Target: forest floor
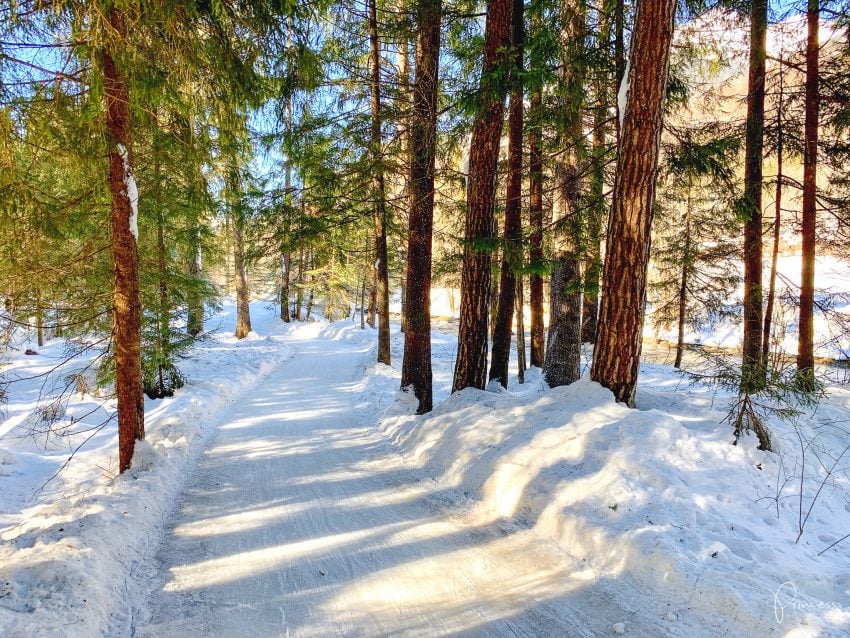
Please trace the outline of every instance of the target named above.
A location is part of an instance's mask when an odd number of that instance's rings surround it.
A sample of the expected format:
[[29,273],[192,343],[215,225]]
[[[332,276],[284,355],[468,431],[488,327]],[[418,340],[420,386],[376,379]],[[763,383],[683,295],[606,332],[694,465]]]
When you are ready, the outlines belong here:
[[[104,431],[47,488],[28,500],[20,495],[50,477],[68,454],[33,435],[4,440],[0,538],[0,636],[605,636],[842,636],[850,629],[850,551],[844,543],[818,554],[850,531],[850,483],[841,453],[849,443],[850,392],[836,385],[823,403],[793,421],[771,421],[778,453],[759,452],[752,436],[733,447],[725,414],[734,397],[715,388],[690,384],[667,365],[643,365],[637,411],[615,404],[607,391],[587,381],[550,391],[532,369],[525,384],[449,395],[455,336],[434,332],[435,411],[414,417],[410,397],[398,391],[402,336],[393,330],[394,368],[374,364],[375,333],[350,321],[282,325],[273,308],[259,302],[252,305],[256,333],[241,343],[227,336],[231,308],[222,315],[222,333],[201,345],[186,364],[192,383],[172,398],[148,403],[148,435],[127,475],[113,476],[114,432]],[[1,432],[20,432],[35,399],[23,383],[11,398]],[[93,398],[80,396],[66,408],[74,415]],[[36,365],[32,357],[13,362],[21,374]]]

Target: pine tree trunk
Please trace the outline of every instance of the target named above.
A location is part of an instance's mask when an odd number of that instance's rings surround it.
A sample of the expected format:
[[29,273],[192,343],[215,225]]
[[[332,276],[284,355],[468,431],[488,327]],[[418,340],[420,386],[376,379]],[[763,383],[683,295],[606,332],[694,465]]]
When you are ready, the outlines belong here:
[[[160,352],[159,368],[160,392],[166,390],[162,373],[162,364],[167,357],[170,344],[170,315],[167,264],[167,253],[165,237],[165,216],[160,200],[159,192],[153,193],[154,201],[154,207],[157,212],[157,255],[159,299],[158,318],[158,348]],[[161,178],[159,162],[157,158],[155,162],[155,183],[159,185]],[[156,145],[153,153],[157,152]]]
[[391,364],[387,238],[387,218],[381,135],[380,53],[376,4],[377,0],[369,0],[369,9],[371,93],[371,142],[374,165],[372,172],[372,187],[374,203],[373,219],[375,244],[376,296],[376,304],[378,316],[378,344],[377,361],[387,365]]
[[36,308],[35,306],[36,316],[36,322],[37,342],[38,348],[43,347],[44,343],[44,312],[42,304],[41,286],[36,284],[35,294]]
[[616,400],[634,406],[641,349],[651,229],[663,118],[663,103],[668,77],[670,52],[676,6],[676,0],[644,0],[637,6],[629,79],[630,84],[615,175],[614,196],[602,283],[602,295],[596,344],[590,378],[613,391]]
[[[399,143],[401,162],[402,167],[410,167],[410,138],[409,134],[410,126],[410,81],[408,35],[405,30],[398,44],[397,55],[398,95],[398,103],[401,114],[398,121],[397,132]],[[402,183],[400,197],[403,212],[402,219],[409,222],[409,204],[410,200],[409,181],[410,175],[403,169],[398,172]],[[401,306],[400,329],[403,334],[406,330],[407,302],[406,285],[406,278],[402,276],[400,282]],[[399,252],[400,262],[405,265],[407,258],[407,243],[406,238],[402,238]],[[406,11],[406,2],[402,0],[400,10]]]
[[517,295],[517,272],[522,266],[522,221],[521,216],[523,140],[523,85],[522,81],[524,38],[524,0],[512,0],[511,32],[512,74],[508,122],[508,178],[505,208],[504,244],[500,275],[498,304],[494,327],[489,380],[497,379],[507,389],[512,327]]
[[682,265],[678,303],[679,307],[678,322],[678,328],[676,352],[674,364],[674,368],[681,368],[684,346],[684,337],[686,320],[688,279],[689,273],[689,265],[691,246],[691,186],[689,182],[685,216],[684,239],[684,252],[685,257],[682,261]]
[[[196,336],[202,332],[204,328],[204,306],[202,296],[191,290],[187,295],[187,333],[192,336]],[[196,227],[192,232],[192,242],[193,254],[189,256],[188,267],[188,273],[193,282],[193,285],[200,281],[203,273],[202,264],[202,251],[199,232]]]
[[764,326],[762,336],[762,359],[767,367],[769,361],[770,345],[775,299],[777,271],[777,266],[781,235],[783,175],[784,143],[782,112],[784,97],[784,78],[781,67],[779,73],[779,92],[777,98],[777,145],[776,149],[777,163],[777,180],[775,194],[775,209],[771,263],[767,301],[765,309]]
[[550,323],[544,367],[544,376],[550,387],[566,385],[580,379],[582,282],[579,265],[579,248],[577,240],[580,234],[581,168],[579,164],[579,147],[582,143],[583,82],[585,77],[582,69],[585,51],[585,9],[581,3],[575,5],[567,0],[562,9],[564,24],[561,34],[561,62],[559,77],[562,94],[560,106],[560,137],[563,150],[555,164],[555,183],[554,216],[557,224],[555,235],[555,264],[550,287]]
[[113,38],[126,38],[127,26],[121,10],[113,6],[108,12],[108,19],[114,35],[110,35],[102,53],[103,74],[109,159],[109,186],[112,202],[110,219],[114,274],[113,319],[113,340],[116,378],[115,387],[118,403],[119,471],[123,472],[130,467],[136,440],[144,438],[144,405],[141,368],[141,305],[139,292],[137,231],[138,200],[130,150],[130,130],[129,89],[113,58],[113,47],[120,45]]
[[535,270],[529,277],[530,293],[530,366],[542,367],[544,363],[545,342],[544,329],[544,300],[543,277],[536,270],[543,265],[543,185],[542,128],[541,118],[542,97],[541,90],[537,87],[530,95],[530,109],[534,122],[529,128],[529,213],[530,233],[529,238],[530,250],[529,259]]
[[487,376],[488,330],[492,243],[496,233],[494,213],[497,165],[502,127],[506,86],[499,69],[504,68],[504,57],[509,48],[512,7],[512,0],[488,0],[484,44],[483,67],[479,91],[479,108],[474,121],[471,139],[463,263],[461,281],[461,296],[458,347],[452,392],[469,387],[484,389]]
[[430,304],[437,109],[441,14],[441,0],[419,0],[417,11],[417,34],[415,72],[410,123],[410,206],[406,281],[407,295],[407,315],[401,384],[402,388],[411,387],[419,402],[417,412],[421,414],[431,411],[433,402],[432,384]]
[[298,269],[296,289],[295,316],[295,321],[301,321],[302,317],[303,290],[304,276],[304,260],[303,247],[299,248]]
[[249,295],[244,254],[243,223],[239,212],[232,216],[233,250],[237,305],[237,312],[235,336],[239,339],[245,338],[251,332],[251,326],[249,302]]
[[817,167],[819,104],[819,21],[820,11],[819,0],[808,0],[807,18],[808,30],[806,61],[804,167],[802,225],[802,260],[797,367],[798,380],[802,388],[813,391],[815,387],[814,362],[814,348],[813,344],[815,256],[816,251]]
[[521,384],[525,382],[525,370],[527,369],[525,331],[524,316],[524,288],[522,274],[517,274],[516,297],[516,322],[517,344],[517,356],[518,382]]
[[765,385],[765,371],[761,356],[763,319],[762,308],[762,198],[763,176],[762,170],[764,115],[767,19],[767,0],[753,0],[751,7],[750,46],[746,133],[744,191],[743,205],[746,218],[744,233],[744,297],[743,320],[744,325],[742,363],[741,390],[747,392],[757,391]]

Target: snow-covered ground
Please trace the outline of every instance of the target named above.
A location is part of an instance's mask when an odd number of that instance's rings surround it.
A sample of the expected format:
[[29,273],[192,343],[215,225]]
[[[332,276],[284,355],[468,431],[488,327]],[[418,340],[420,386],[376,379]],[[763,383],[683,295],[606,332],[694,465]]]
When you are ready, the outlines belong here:
[[[733,397],[714,388],[690,385],[667,365],[643,365],[637,411],[616,404],[608,391],[587,381],[549,391],[535,369],[523,385],[449,395],[456,336],[434,332],[435,411],[416,418],[410,396],[398,392],[402,337],[393,325],[393,367],[373,364],[375,332],[350,322],[281,325],[266,306],[254,304],[254,324],[261,337],[238,343],[223,335],[198,349],[187,372],[194,382],[172,399],[148,404],[149,437],[128,476],[113,478],[115,434],[104,432],[32,504],[13,494],[16,479],[35,487],[55,470],[67,453],[45,452],[28,438],[14,441],[2,479],[5,526],[0,533],[0,636],[120,636],[551,635],[716,636],[843,636],[850,633],[850,539],[826,549],[850,531],[850,452],[850,391],[834,386],[821,404],[793,421],[771,420],[778,453],[759,452],[752,436],[733,447],[731,426],[723,420]],[[30,398],[13,389],[5,427],[20,415]],[[22,369],[37,365],[28,357],[15,362]]]

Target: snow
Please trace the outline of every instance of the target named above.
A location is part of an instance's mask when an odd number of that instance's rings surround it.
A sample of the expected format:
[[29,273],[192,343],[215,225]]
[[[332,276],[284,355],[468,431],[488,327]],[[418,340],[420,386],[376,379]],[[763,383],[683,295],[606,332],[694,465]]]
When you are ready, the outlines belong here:
[[138,225],[138,203],[139,197],[137,185],[130,163],[128,149],[122,144],[118,144],[118,149],[123,163],[126,189],[131,206],[131,215],[129,221],[129,228],[137,242],[139,238]]
[[[59,475],[63,484],[26,506],[1,489],[5,526],[0,532],[0,635],[125,636],[230,635],[354,636],[515,635],[757,636],[845,636],[850,630],[850,580],[846,543],[824,550],[850,531],[850,481],[845,463],[828,476],[827,469],[849,444],[850,390],[831,386],[828,398],[795,421],[770,420],[778,453],[762,452],[750,436],[733,447],[730,424],[722,422],[734,397],[706,386],[689,384],[667,365],[643,364],[636,411],[615,403],[609,391],[585,379],[565,388],[547,389],[538,369],[528,370],[526,384],[449,395],[456,336],[434,331],[435,411],[416,417],[414,397],[399,391],[402,338],[393,324],[393,367],[374,363],[377,332],[350,321],[280,324],[272,308],[255,302],[251,320],[259,332],[241,343],[223,335],[198,348],[189,375],[194,382],[173,399],[148,403],[149,438],[139,446],[131,473],[114,479],[114,431],[93,440],[94,448]],[[36,451],[32,441],[3,439],[0,466],[13,474],[1,482],[51,474],[66,452]],[[23,390],[13,390],[7,421],[17,419],[33,401]],[[44,364],[20,357],[12,364],[26,370]],[[800,513],[812,508],[802,536],[797,540]],[[22,473],[31,455],[42,460]],[[232,324],[233,307],[228,306],[224,325]]]

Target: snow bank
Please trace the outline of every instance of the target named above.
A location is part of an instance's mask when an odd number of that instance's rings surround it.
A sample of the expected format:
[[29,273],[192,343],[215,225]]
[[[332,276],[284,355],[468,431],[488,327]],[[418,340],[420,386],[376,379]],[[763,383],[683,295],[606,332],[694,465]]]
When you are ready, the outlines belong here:
[[[189,381],[173,398],[146,402],[147,439],[138,443],[131,470],[119,477],[114,474],[117,439],[114,420],[92,442],[94,449],[86,448],[32,504],[16,513],[8,511],[15,501],[3,503],[8,517],[16,521],[0,531],[0,635],[10,637],[111,635],[110,627],[129,627],[128,576],[135,566],[147,560],[158,541],[163,521],[185,482],[185,476],[215,414],[266,375],[287,356],[287,348],[274,337],[262,337],[255,333],[238,342],[227,333],[232,308],[221,317],[223,331],[198,347],[183,367]],[[10,438],[19,449],[15,455],[5,450],[0,456],[0,471],[12,460],[37,458],[38,451],[31,440]],[[44,449],[39,463],[30,463],[28,471],[36,474],[35,484],[47,479],[57,463]],[[7,471],[11,476],[0,479],[0,489],[4,489],[3,481],[33,482],[32,477]],[[114,410],[112,401],[104,408]],[[9,403],[16,409],[13,395]]]
[[[647,596],[634,604],[654,608],[659,618],[704,626],[704,634],[826,636],[846,635],[850,627],[850,571],[842,545],[819,557],[818,552],[850,530],[850,486],[845,475],[835,476],[813,511],[808,530],[797,545],[797,485],[784,484],[775,500],[782,463],[786,469],[798,462],[791,423],[772,424],[782,454],[759,452],[752,437],[733,447],[730,426],[721,422],[731,398],[691,389],[663,365],[646,374],[639,399],[653,409],[631,410],[614,401],[611,392],[585,379],[568,387],[546,390],[536,369],[520,392],[464,390],[441,401],[430,415],[414,416],[415,400],[398,391],[398,372],[383,365],[370,368],[361,385],[363,402],[384,415],[380,427],[410,463],[456,495],[456,503],[473,524],[520,526],[554,542],[599,579],[636,581]],[[803,505],[807,507],[822,475],[810,458]],[[836,420],[846,407],[820,407],[821,421]],[[796,424],[809,436],[815,421]],[[451,364],[437,360],[434,368]]]

